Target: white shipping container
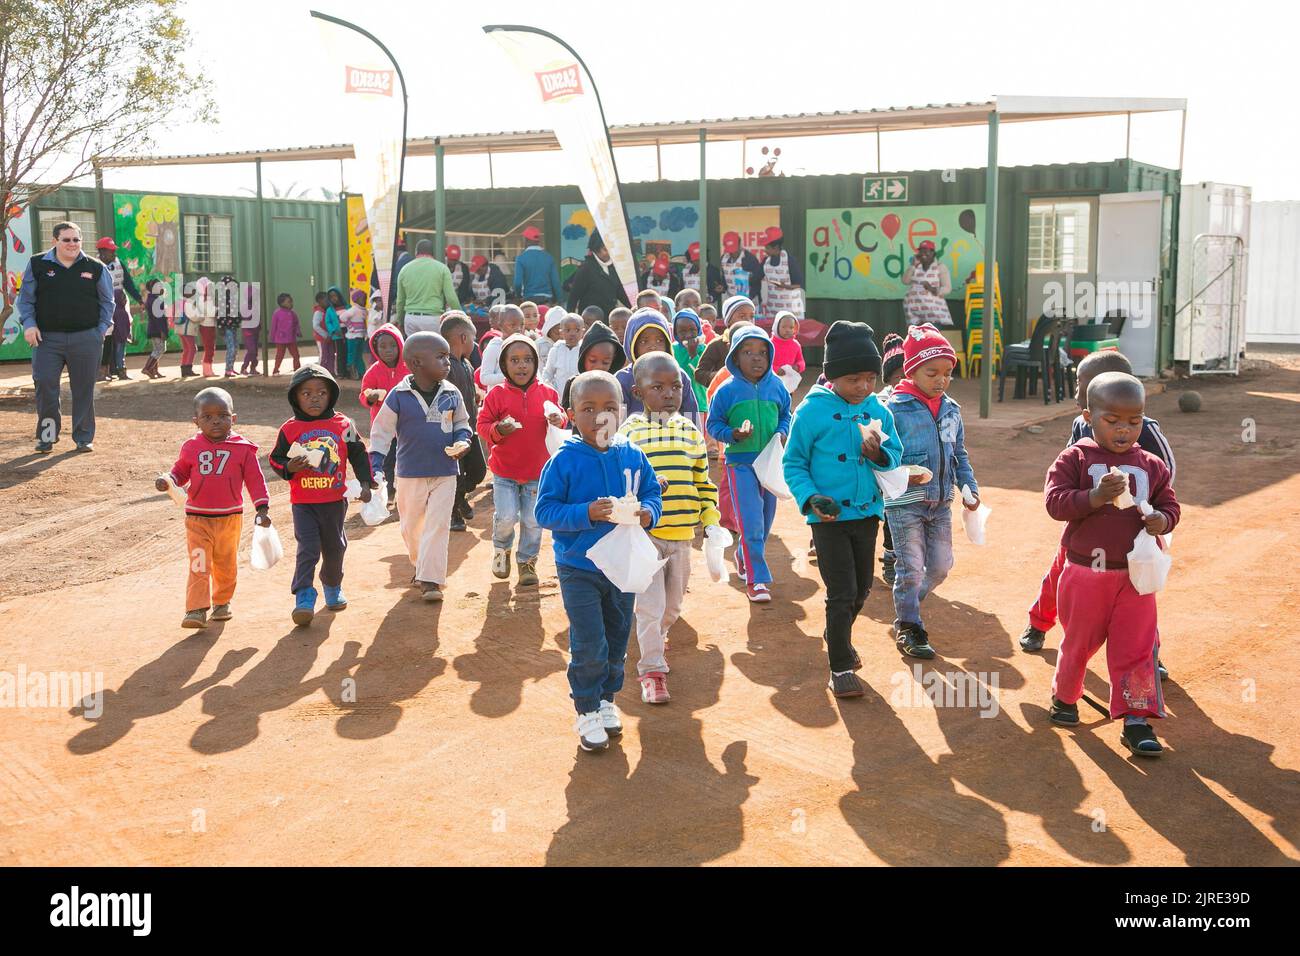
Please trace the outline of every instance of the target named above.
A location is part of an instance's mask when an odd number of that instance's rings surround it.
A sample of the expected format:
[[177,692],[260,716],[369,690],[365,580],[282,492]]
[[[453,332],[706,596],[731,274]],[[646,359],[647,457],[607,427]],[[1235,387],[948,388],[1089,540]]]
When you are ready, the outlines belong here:
[[1279,343],[1300,344],[1300,201],[1257,202],[1253,207],[1250,236],[1249,284],[1251,291],[1246,310],[1246,336],[1249,343]]
[[1245,303],[1248,284],[1247,256],[1252,210],[1250,187],[1218,183],[1196,183],[1182,186],[1179,211],[1179,240],[1174,331],[1174,360],[1189,363],[1190,372],[1236,372],[1238,356],[1244,348]]

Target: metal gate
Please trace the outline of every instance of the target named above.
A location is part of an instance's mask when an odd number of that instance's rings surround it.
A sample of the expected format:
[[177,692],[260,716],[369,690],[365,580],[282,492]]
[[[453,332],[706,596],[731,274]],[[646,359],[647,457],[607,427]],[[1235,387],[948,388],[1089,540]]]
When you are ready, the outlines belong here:
[[1246,274],[1245,243],[1239,235],[1199,234],[1194,238],[1191,259],[1191,296],[1182,308],[1189,310],[1189,374],[1237,374],[1244,345],[1244,297]]

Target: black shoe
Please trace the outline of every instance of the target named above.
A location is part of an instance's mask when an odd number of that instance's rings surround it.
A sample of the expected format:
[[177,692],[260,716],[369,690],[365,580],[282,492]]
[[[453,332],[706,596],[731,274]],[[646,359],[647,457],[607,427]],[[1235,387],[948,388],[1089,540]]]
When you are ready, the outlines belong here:
[[894,583],[896,575],[896,559],[892,556],[892,552],[886,552],[881,559],[881,570],[882,580],[888,585],[892,587]]
[[1167,669],[1158,658],[1156,666],[1158,675],[1160,680],[1164,681],[1168,679],[1169,673]]
[[1077,704],[1066,704],[1052,696],[1049,717],[1054,723],[1064,726],[1076,726],[1080,723]]
[[936,656],[928,641],[928,635],[920,625],[912,624],[904,624],[898,632],[896,643],[900,650],[908,656],[923,659],[932,659]]
[[40,454],[50,454],[53,450],[53,443],[44,441],[39,441],[35,446],[35,453]]
[[127,372],[126,368],[121,368],[114,371],[114,375],[121,380],[130,380],[130,377]]
[[855,649],[852,650],[853,658],[852,670],[857,671],[861,669],[863,665],[859,655],[858,654]]
[[76,451],[80,453],[90,453],[94,451],[93,444],[89,442],[76,443]]
[[474,519],[475,514],[473,506],[467,501],[462,501],[460,505],[460,514],[463,520],[467,522]]
[[1123,730],[1121,740],[1124,746],[1134,754],[1138,756],[1151,757],[1157,757],[1161,755],[1163,749],[1149,724],[1126,724]]
[[862,683],[852,671],[841,673],[832,673],[827,686],[836,698],[845,698],[862,697],[865,693]]
[[1030,624],[1025,629],[1020,636],[1019,641],[1021,648],[1026,652],[1034,652],[1039,650],[1043,647],[1045,639],[1045,632],[1037,628]]
[[467,527],[463,519],[457,514],[453,514],[449,528],[453,532],[465,532]]

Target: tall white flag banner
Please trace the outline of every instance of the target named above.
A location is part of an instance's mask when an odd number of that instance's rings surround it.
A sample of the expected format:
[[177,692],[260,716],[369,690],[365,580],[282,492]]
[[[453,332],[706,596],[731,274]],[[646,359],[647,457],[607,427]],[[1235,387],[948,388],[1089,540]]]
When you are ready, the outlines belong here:
[[483,27],[523,73],[545,116],[544,125],[553,130],[563,153],[569,158],[583,199],[611,255],[613,265],[632,303],[637,293],[637,279],[626,213],[603,110],[593,79],[576,51],[554,35],[528,26],[494,25]]
[[312,10],[325,49],[323,90],[336,96],[340,111],[340,128],[346,130],[354,149],[353,181],[359,186],[366,210],[366,221],[372,241],[377,277],[385,304],[389,301],[389,284],[396,241],[406,137],[406,92],[402,73],[390,53],[373,35],[350,23]]

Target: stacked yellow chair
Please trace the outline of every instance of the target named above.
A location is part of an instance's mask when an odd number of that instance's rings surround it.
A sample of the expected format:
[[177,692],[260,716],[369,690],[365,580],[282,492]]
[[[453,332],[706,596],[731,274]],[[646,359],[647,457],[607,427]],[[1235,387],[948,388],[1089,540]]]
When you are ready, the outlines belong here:
[[[966,337],[965,358],[965,374],[976,375],[982,356],[982,332],[985,294],[984,265],[981,261],[976,266],[975,278],[967,284],[965,292]],[[1003,310],[998,268],[995,263],[994,278],[994,302],[993,371],[996,376],[1003,355]]]

